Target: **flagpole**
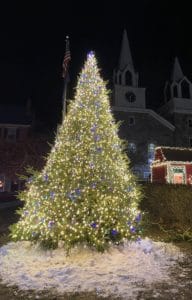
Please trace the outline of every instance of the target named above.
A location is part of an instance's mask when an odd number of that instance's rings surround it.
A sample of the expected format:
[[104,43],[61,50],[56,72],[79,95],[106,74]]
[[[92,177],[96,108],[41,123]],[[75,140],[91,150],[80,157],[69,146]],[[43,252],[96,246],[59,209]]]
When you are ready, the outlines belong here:
[[67,104],[66,106],[67,96],[67,87],[69,79],[68,69],[68,65],[71,58],[70,54],[69,45],[69,36],[66,36],[65,43],[66,41],[66,46],[65,53],[63,61],[63,66],[62,64],[63,70],[62,76],[63,80],[63,90],[62,97],[63,109],[62,113],[63,121],[64,121],[66,114]]
[[64,77],[63,82],[63,92],[62,96],[63,110],[62,112],[63,120],[64,121],[66,113],[66,103],[67,89],[67,81]]

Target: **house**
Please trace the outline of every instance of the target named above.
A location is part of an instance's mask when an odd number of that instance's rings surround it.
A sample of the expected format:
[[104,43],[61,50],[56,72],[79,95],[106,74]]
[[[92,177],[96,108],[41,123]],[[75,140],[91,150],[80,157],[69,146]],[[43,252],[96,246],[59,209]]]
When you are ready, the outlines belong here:
[[17,106],[11,105],[7,106],[3,105],[0,105],[0,198],[3,197],[3,193],[14,193],[22,188],[24,182],[20,180],[19,176],[26,173],[26,166],[32,166],[36,169],[39,169],[43,167],[44,161],[43,157],[47,152],[49,148],[47,141],[47,137],[37,134],[33,134],[33,118],[32,114],[28,111],[29,106]]
[[192,184],[192,149],[190,148],[165,147],[155,147],[155,157],[153,162],[151,166],[151,181],[154,183],[161,183],[184,184]]
[[123,36],[118,66],[114,71],[113,80],[113,86],[112,109],[115,119],[121,122],[119,133],[120,138],[127,140],[127,152],[131,162],[132,169],[135,174],[141,180],[148,180],[151,175],[151,170],[150,165],[154,158],[155,148],[158,146],[177,147],[181,147],[185,148],[192,147],[192,83],[184,74],[181,68],[178,58],[175,58],[171,78],[165,83],[164,94],[164,102],[156,112],[146,105],[146,100],[145,87],[140,86],[139,74],[135,69],[134,63],[132,57],[128,37],[125,29]]
[[23,141],[29,136],[32,124],[32,116],[25,106],[7,105],[0,105],[0,142],[10,142]]

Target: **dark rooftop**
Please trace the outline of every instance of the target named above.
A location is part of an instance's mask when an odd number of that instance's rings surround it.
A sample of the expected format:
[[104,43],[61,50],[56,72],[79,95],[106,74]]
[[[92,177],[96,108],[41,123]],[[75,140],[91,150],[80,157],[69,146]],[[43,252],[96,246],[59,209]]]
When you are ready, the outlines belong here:
[[23,125],[27,125],[31,124],[32,120],[32,115],[28,114],[25,106],[7,105],[0,105],[0,124],[14,124]]
[[161,147],[163,154],[165,157],[166,161],[182,161],[184,162],[189,161],[187,162],[192,162],[192,148],[185,148],[167,147]]

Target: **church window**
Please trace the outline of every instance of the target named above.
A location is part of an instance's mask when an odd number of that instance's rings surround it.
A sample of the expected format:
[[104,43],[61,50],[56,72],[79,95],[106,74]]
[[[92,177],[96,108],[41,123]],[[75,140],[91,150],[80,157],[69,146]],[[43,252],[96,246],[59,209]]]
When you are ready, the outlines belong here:
[[173,97],[177,98],[178,96],[178,89],[176,85],[174,85],[173,88]]
[[130,71],[128,71],[130,70],[126,71],[125,76],[125,85],[130,86],[132,86],[132,75]]
[[136,101],[136,97],[134,93],[132,92],[127,92],[125,95],[126,98],[128,102],[132,103]]
[[154,159],[155,153],[155,144],[154,143],[150,143],[149,145],[148,143],[148,163],[151,164]]
[[135,118],[133,117],[129,117],[128,120],[128,125],[131,126],[135,124]]
[[189,83],[185,80],[184,79],[181,83],[182,97],[185,98],[190,98],[190,94]]
[[151,173],[149,171],[145,171],[143,174],[144,179],[148,181],[150,181]]
[[130,143],[128,143],[128,152],[131,153],[135,153],[136,151],[136,144],[132,142]]
[[192,147],[192,137],[189,137],[189,147]]
[[192,119],[188,119],[188,127],[191,128],[192,128]]
[[121,86],[122,82],[122,77],[120,73],[119,75],[119,83]]

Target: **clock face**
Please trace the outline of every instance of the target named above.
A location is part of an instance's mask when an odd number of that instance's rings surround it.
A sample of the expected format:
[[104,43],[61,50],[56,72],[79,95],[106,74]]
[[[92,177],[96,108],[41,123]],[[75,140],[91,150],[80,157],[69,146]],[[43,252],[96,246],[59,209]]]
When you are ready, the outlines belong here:
[[125,95],[127,101],[131,103],[136,101],[136,97],[134,93],[132,92],[126,92]]

